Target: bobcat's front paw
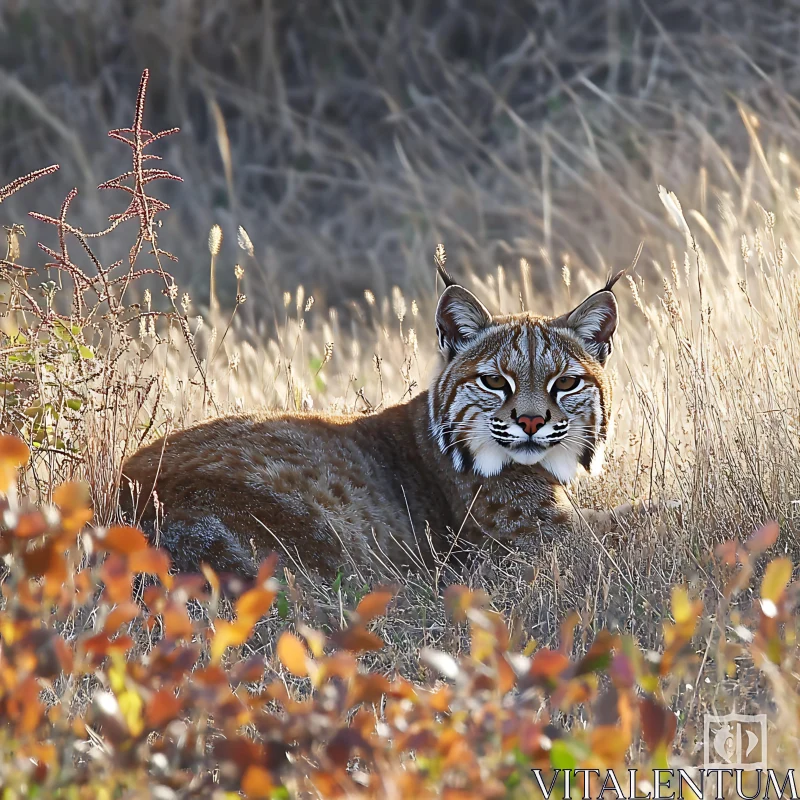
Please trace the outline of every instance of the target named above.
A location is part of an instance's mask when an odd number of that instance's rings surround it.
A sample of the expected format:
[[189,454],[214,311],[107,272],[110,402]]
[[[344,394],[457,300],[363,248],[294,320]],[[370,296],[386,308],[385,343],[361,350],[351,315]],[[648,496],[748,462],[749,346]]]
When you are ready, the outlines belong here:
[[583,522],[589,524],[595,532],[601,534],[609,532],[617,528],[621,520],[645,516],[651,514],[666,511],[680,512],[682,505],[679,500],[662,500],[653,502],[637,501],[627,501],[610,510],[580,509],[575,512],[575,521],[579,524]]

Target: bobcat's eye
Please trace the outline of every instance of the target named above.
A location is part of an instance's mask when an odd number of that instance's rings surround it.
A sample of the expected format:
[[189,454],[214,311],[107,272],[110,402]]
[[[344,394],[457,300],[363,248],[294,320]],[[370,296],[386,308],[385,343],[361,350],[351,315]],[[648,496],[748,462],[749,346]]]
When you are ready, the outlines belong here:
[[510,391],[511,389],[509,382],[503,375],[492,374],[494,375],[480,375],[477,381],[486,388],[493,391]]
[[575,376],[565,375],[560,377],[555,381],[554,386],[555,390],[561,392],[569,391],[576,388],[581,379]]

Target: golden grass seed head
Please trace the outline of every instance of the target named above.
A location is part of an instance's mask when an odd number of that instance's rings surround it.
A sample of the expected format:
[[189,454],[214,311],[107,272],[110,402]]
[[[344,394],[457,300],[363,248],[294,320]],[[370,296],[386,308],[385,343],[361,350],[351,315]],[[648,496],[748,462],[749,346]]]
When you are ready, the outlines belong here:
[[242,279],[244,274],[244,270],[242,266],[237,263],[234,268],[234,274],[238,282]]
[[644,313],[645,309],[641,300],[638,288],[632,276],[628,275],[626,277],[629,285],[634,303],[637,308]]
[[208,237],[208,248],[211,255],[215,257],[219,254],[223,238],[223,234],[221,226],[215,223],[210,229]]
[[670,268],[674,285],[676,289],[680,289],[681,282],[680,281],[680,274],[675,259],[671,259],[670,264]]
[[284,292],[283,295],[283,304],[285,308],[288,307],[291,302],[291,294],[288,292]]
[[309,296],[306,301],[304,308],[304,312],[306,312],[310,311],[310,310],[314,304],[314,299],[313,295],[309,295]]
[[254,246],[246,230],[240,225],[238,228],[237,242],[240,249],[247,253],[250,257],[254,257]]
[[191,303],[190,295],[185,292],[181,299],[181,305],[183,310],[185,314],[189,314],[188,313]]
[[407,308],[405,299],[399,287],[396,286],[392,288],[392,304],[395,315],[401,323],[402,323],[406,315]]
[[375,297],[372,291],[367,288],[364,292],[364,296],[366,301],[369,306],[374,306],[376,301]]

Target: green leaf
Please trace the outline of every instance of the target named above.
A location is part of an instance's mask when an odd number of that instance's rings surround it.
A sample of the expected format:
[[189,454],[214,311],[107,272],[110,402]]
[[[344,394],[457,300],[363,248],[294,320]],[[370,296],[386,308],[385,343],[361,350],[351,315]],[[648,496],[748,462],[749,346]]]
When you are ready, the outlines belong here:
[[280,618],[285,620],[289,617],[290,609],[288,600],[285,592],[279,592],[276,603],[277,610]]
[[551,767],[559,769],[573,769],[577,768],[578,761],[568,743],[562,740],[557,740],[553,742],[550,752]]
[[69,408],[75,411],[81,410],[82,403],[81,399],[77,398],[69,398],[66,403]]
[[93,352],[89,347],[84,345],[80,345],[79,350],[80,356],[84,359],[93,359],[95,356]]

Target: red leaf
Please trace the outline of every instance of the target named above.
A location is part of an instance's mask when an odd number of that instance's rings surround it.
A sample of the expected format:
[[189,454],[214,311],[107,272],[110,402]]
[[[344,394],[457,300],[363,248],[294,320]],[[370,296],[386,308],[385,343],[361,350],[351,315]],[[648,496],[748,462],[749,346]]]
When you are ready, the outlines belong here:
[[182,707],[180,700],[176,697],[173,691],[168,689],[160,689],[151,696],[145,707],[145,719],[148,726],[152,729],[158,729],[163,728],[165,724],[176,718],[180,714]]
[[553,651],[548,648],[542,648],[533,655],[528,675],[534,682],[551,686],[556,685],[558,679],[570,665],[569,659],[561,652]]
[[673,741],[677,727],[677,716],[650,696],[639,699],[639,707],[641,722],[642,735],[650,752],[654,753],[659,746],[668,744]]
[[753,554],[759,554],[767,550],[777,542],[779,534],[779,527],[778,523],[774,521],[770,521],[757,530],[745,541],[745,545],[748,551]]
[[382,649],[384,645],[384,641],[376,635],[368,631],[363,626],[352,626],[335,633],[331,637],[331,641],[336,647],[353,652],[358,652],[373,651]]

